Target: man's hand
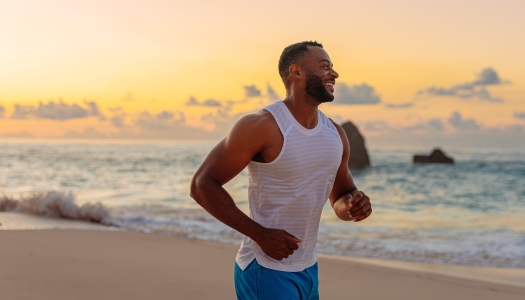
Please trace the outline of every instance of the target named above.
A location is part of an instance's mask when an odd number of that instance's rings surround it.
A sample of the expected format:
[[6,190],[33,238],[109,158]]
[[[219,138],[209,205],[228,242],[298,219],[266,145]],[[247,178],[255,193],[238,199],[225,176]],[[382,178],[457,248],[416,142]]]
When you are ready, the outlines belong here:
[[264,233],[256,240],[257,243],[265,254],[277,260],[281,260],[288,257],[293,254],[295,250],[299,249],[298,243],[302,242],[302,241],[284,230],[276,229],[266,229]]
[[352,193],[344,195],[344,202],[347,209],[347,212],[349,216],[354,222],[358,222],[367,218],[372,212],[371,204],[370,202],[370,198],[361,191],[356,191]]

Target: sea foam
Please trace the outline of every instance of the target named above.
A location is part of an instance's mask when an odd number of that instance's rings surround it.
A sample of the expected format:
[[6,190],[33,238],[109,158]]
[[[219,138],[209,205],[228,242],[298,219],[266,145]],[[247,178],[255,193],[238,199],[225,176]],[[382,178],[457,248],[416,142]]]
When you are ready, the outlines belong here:
[[109,211],[100,203],[86,203],[80,206],[75,203],[75,196],[72,192],[48,191],[36,192],[25,195],[17,199],[3,195],[0,199],[0,211],[4,211],[19,212],[50,217],[70,219],[81,220],[108,225],[112,225],[109,218]]

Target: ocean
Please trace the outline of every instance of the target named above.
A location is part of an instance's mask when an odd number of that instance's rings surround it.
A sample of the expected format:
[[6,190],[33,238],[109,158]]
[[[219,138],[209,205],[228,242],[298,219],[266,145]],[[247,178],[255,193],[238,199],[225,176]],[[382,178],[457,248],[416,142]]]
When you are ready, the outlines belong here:
[[[451,148],[443,150],[457,162],[453,165],[414,165],[411,156],[416,153],[429,153],[431,149],[413,147],[369,146],[372,167],[352,172],[356,185],[370,197],[373,205],[373,213],[367,220],[357,223],[340,221],[333,212],[328,200],[324,208],[318,242],[318,252],[336,255],[460,265],[525,268],[525,152],[520,150]],[[9,211],[14,210],[47,216],[74,218],[144,232],[229,243],[240,244],[242,236],[210,216],[189,196],[189,187],[193,174],[215,143],[206,141],[117,141],[29,140],[0,140],[0,210]],[[243,211],[248,212],[247,190],[248,178],[247,169],[243,171],[225,186]]]

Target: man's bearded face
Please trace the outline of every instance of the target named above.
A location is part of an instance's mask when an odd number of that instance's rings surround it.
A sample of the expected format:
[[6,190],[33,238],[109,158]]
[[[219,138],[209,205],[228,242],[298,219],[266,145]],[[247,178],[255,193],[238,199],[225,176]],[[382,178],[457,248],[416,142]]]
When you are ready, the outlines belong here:
[[320,103],[331,102],[334,100],[334,95],[326,89],[323,78],[316,76],[313,72],[307,71],[306,74],[306,90],[307,94],[316,100]]

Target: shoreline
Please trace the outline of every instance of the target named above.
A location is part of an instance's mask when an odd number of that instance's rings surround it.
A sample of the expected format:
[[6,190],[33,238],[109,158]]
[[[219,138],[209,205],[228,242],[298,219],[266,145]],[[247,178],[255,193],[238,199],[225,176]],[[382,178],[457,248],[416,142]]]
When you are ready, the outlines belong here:
[[[480,266],[472,266],[448,264],[441,264],[425,262],[416,262],[352,256],[346,256],[318,253],[318,258],[322,258],[346,261],[354,263],[366,264],[386,268],[392,268],[402,270],[428,273],[453,277],[465,279],[483,281],[493,283],[511,285],[521,287],[525,287],[525,268],[504,268]],[[0,212],[0,232],[5,231],[28,231],[51,230],[80,230],[103,231],[121,231],[138,232],[106,225],[93,223],[84,221],[40,216],[16,212]],[[204,241],[204,240],[186,238],[185,239],[232,246],[238,248],[238,245],[226,243]],[[174,236],[164,235],[153,233],[143,233],[147,234],[172,237]]]
[[364,264],[386,268],[440,275],[457,278],[500,284],[516,286],[525,288],[525,269],[511,268],[502,268],[478,266],[470,266],[446,264],[424,263],[381,259],[331,255],[318,253],[318,258],[326,258]]
[[[95,239],[100,239],[101,232],[111,232],[118,235],[122,234],[131,235],[140,240],[148,236],[148,239],[167,239],[171,243],[183,241],[190,244],[204,244],[214,248],[229,249],[229,254],[233,259],[238,249],[237,245],[213,242],[147,233],[134,232],[114,227],[74,220],[49,218],[21,213],[5,212],[0,212],[0,239],[8,234],[21,237],[26,235],[37,236],[49,236],[50,241],[59,240],[64,236],[68,236],[73,232],[84,232]],[[422,276],[445,276],[443,277],[477,282],[481,284],[496,284],[525,290],[525,269],[509,268],[480,267],[399,261],[370,258],[353,257],[322,254],[318,253],[318,261],[331,261],[337,264],[355,264],[371,268],[377,268],[397,272],[406,272],[418,274]],[[30,241],[25,241],[27,247],[36,246]],[[0,256],[6,258],[5,253]],[[24,250],[25,246],[19,249]],[[4,241],[3,246],[8,241]],[[102,247],[104,242],[100,242]]]
[[[349,262],[394,269],[427,273],[447,276],[465,279],[483,281],[493,283],[511,285],[521,287],[525,287],[525,269],[513,268],[503,268],[479,266],[472,266],[415,262],[404,261],[373,258],[366,258],[354,256],[346,256],[318,253],[317,257],[322,258],[345,261]],[[86,222],[84,221],[45,217],[13,212],[0,212],[0,231],[16,231],[20,230],[24,231],[53,230],[71,230],[124,231],[137,232],[111,226]],[[187,238],[191,240],[228,245],[238,248],[237,245],[225,243],[212,242]],[[164,235],[152,233],[143,233],[147,234],[172,237],[174,236]]]
[[[233,276],[233,264],[238,247],[234,245],[122,230],[56,229],[52,230],[0,230],[0,265],[0,289],[5,299],[146,299],[234,299]],[[350,297],[360,299],[436,299],[523,299],[525,295],[525,286],[514,285],[441,274],[428,269],[411,270],[377,263],[370,260],[318,255],[321,299],[345,299]]]

